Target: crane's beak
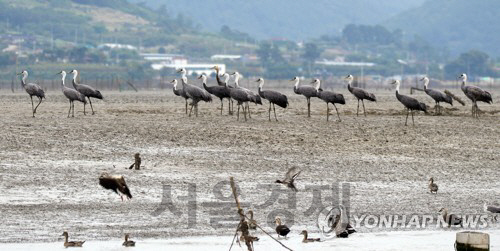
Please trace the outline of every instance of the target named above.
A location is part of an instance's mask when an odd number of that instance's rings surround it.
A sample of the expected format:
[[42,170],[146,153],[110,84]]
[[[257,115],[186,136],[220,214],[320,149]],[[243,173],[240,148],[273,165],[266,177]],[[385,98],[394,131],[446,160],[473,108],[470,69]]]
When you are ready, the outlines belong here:
[[182,72],[182,69],[181,69],[176,72],[178,73]]
[[170,82],[170,83],[174,83],[175,81],[175,79]]
[[22,71],[21,73],[16,73],[16,75],[22,75]]
[[202,78],[202,75],[201,75],[197,78],[200,79]]
[[425,78],[421,78],[423,79],[420,79],[420,81],[424,81]]

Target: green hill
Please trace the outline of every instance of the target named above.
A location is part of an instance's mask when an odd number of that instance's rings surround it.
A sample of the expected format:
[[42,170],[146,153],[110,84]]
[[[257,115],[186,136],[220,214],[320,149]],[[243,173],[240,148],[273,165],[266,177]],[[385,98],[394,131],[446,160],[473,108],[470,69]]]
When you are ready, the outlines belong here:
[[500,1],[494,0],[468,1],[469,0],[430,0],[425,2],[422,6],[406,11],[383,23],[390,28],[400,28],[411,34],[418,34],[435,46],[449,49],[451,54],[455,55],[471,49],[478,49],[486,52],[491,55],[500,56],[500,27],[498,24],[498,11],[500,8]]
[[156,8],[162,5],[173,15],[180,13],[190,18],[196,23],[200,24],[202,28],[214,32],[220,31],[222,25],[226,25],[233,29],[248,33],[258,38],[271,38],[282,37],[295,40],[301,40],[318,37],[325,34],[332,35],[338,35],[344,26],[349,23],[372,24],[378,23],[409,8],[416,7],[425,0],[386,0],[382,1],[362,0],[341,0],[337,1],[325,0],[310,1],[306,0],[255,0],[251,1],[245,0],[187,0],[182,2],[157,0],[129,0],[133,2],[141,2]]

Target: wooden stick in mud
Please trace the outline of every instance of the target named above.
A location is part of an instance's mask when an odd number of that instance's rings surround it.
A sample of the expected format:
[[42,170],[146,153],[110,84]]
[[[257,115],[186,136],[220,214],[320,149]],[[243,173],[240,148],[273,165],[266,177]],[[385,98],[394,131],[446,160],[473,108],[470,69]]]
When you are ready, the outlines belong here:
[[445,90],[444,93],[450,96],[455,100],[461,104],[463,105],[461,106],[465,106],[465,102],[461,99],[455,95],[450,92],[451,91]]
[[[243,212],[240,205],[235,184],[234,179],[233,177],[230,177],[230,183],[233,194],[235,198],[236,203],[238,210],[239,215],[240,213],[241,220],[238,228],[239,230],[242,224],[247,225],[247,223],[245,220],[245,218],[249,220],[250,220]],[[286,246],[281,242],[268,233],[257,224],[255,225],[263,232],[277,242],[286,249],[292,251],[294,251],[293,250]],[[246,236],[244,232],[243,231],[244,238],[245,236],[245,241],[249,250],[253,250],[249,248],[254,245],[253,244],[252,237],[247,234]],[[249,241],[251,245],[251,246],[249,246]],[[230,246],[232,247],[233,242]],[[247,230],[248,232],[248,227]],[[233,241],[234,243],[234,238]]]
[[126,81],[126,83],[130,86],[137,92],[138,92],[138,90],[130,81]]

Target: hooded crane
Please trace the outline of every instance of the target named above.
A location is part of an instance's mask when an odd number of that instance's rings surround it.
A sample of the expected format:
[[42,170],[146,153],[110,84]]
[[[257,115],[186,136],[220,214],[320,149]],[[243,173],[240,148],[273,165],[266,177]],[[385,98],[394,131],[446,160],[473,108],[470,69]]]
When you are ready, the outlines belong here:
[[339,122],[341,121],[338,110],[335,104],[345,104],[345,100],[343,95],[332,91],[323,91],[320,87],[320,81],[319,79],[315,79],[312,83],[316,85],[317,92],[318,92],[317,96],[321,99],[326,102],[327,106],[327,122],[329,119],[329,114],[330,112],[329,107],[329,103],[333,104],[336,110],[338,116]]
[[311,97],[317,97],[318,93],[317,89],[320,87],[316,88],[312,86],[301,86],[299,77],[295,76],[291,81],[295,81],[294,90],[295,93],[298,94],[305,96],[307,100],[308,112],[308,117],[312,117],[310,115],[310,101]]
[[396,85],[396,96],[399,101],[404,105],[407,110],[407,114],[405,124],[405,126],[407,126],[407,122],[410,111],[411,111],[413,124],[414,126],[414,115],[413,111],[415,110],[420,111],[418,110],[423,111],[427,114],[427,107],[424,103],[420,102],[414,98],[405,95],[401,95],[399,92],[400,82],[396,79],[392,84]]
[[203,86],[206,91],[211,94],[219,98],[221,102],[221,106],[220,111],[221,109],[221,116],[223,112],[223,99],[225,98],[230,99],[230,93],[228,89],[224,86],[218,86],[220,85],[214,86],[207,86],[206,84],[207,80],[207,76],[204,74],[203,74],[199,76],[199,79],[202,79]]
[[[244,106],[243,105],[248,102],[252,100],[253,97],[246,91],[244,89],[238,88],[231,88],[227,85],[227,81],[224,83],[226,88],[230,93],[231,99],[233,99],[237,101],[238,110],[237,111],[237,120],[239,120],[239,111],[241,106],[243,106],[243,111],[245,119],[245,121],[247,121],[246,114],[246,110]],[[226,76],[226,81],[229,77],[230,76],[226,73],[223,75]]]
[[[28,76],[28,72],[25,70],[21,72],[16,75],[22,75],[21,84],[22,86],[29,95],[31,100],[32,106],[32,114],[35,118],[35,114],[38,107],[41,103],[43,98],[45,98],[45,94],[43,89],[37,84],[33,83],[27,83],[25,82]],[[32,97],[35,96],[39,99],[39,102],[35,108]]]
[[177,89],[178,81],[175,79],[170,82],[173,84],[173,93],[177,96],[183,97],[185,100],[185,113],[188,114],[188,101],[189,97],[186,94],[184,90],[185,89]]
[[[229,78],[230,77],[226,77],[225,81],[220,78],[220,68],[217,66],[215,66],[210,69],[214,69],[216,71],[215,76],[216,74],[216,79],[219,86],[221,86],[225,87],[227,83],[227,87],[230,88],[234,88],[228,84]],[[230,98],[229,97],[228,105],[229,111],[229,115],[232,115],[234,110],[234,103],[232,99]],[[223,77],[226,74],[222,74]],[[228,74],[227,76],[229,76]]]
[[67,231],[63,232],[62,237],[63,235],[65,239],[64,244],[64,246],[65,248],[70,247],[82,247],[85,242],[86,241],[68,241],[69,236],[67,232],[65,232]]
[[258,92],[260,96],[261,97],[269,101],[269,121],[271,121],[271,115],[270,117],[271,109],[271,105],[272,105],[274,112],[276,122],[277,120],[278,122],[275,109],[275,104],[285,109],[288,105],[288,101],[287,96],[283,94],[276,91],[270,90],[262,90],[264,84],[264,80],[263,78],[259,78],[256,82],[260,83],[259,84]]
[[99,183],[103,188],[112,190],[119,195],[120,195],[122,202],[123,200],[123,195],[124,195],[129,199],[133,198],[132,197],[131,193],[127,185],[123,176],[121,175],[110,175],[107,173],[102,173],[99,178]]
[[294,183],[295,180],[301,172],[297,167],[293,167],[289,169],[286,174],[285,179],[281,180],[276,180],[275,184],[276,183],[279,183],[285,185],[289,188],[296,192],[298,191]]
[[452,101],[452,97],[441,92],[437,90],[427,88],[429,83],[429,79],[428,77],[424,77],[420,80],[424,82],[424,89],[425,93],[435,100],[436,104],[435,106],[436,114],[441,114],[441,107],[438,103],[443,102],[448,103],[453,106]]
[[67,97],[70,103],[70,107],[68,113],[68,118],[69,118],[71,111],[72,110],[73,110],[72,117],[74,117],[74,102],[75,100],[81,102],[85,105],[87,101],[86,100],[84,95],[76,90],[65,86],[65,81],[66,75],[67,75],[65,71],[61,71],[60,73],[57,73],[62,75],[62,90],[63,94]]
[[[74,88],[88,98],[91,107],[92,113],[93,116],[95,113],[91,102],[91,98],[103,99],[103,97],[101,93],[96,89],[90,86],[82,84],[78,84],[77,81],[78,74],[79,74],[77,70],[73,70],[69,73],[74,75],[73,76],[73,80],[72,81]],[[84,115],[86,114],[85,109],[86,102],[84,105]]]
[[248,89],[239,86],[239,82],[240,76],[239,72],[235,72],[230,75],[234,75],[235,88],[240,89],[246,92],[250,96],[250,100],[246,104],[246,108],[248,113],[248,117],[251,118],[250,112],[249,102],[252,102],[253,103],[262,105],[262,102],[261,97]]
[[374,94],[368,92],[363,89],[356,87],[352,87],[352,83],[354,78],[352,75],[348,75],[346,78],[348,84],[347,85],[348,89],[356,98],[358,102],[357,109],[357,117],[359,114],[359,103],[360,99],[362,101],[363,109],[363,114],[366,116],[364,101],[365,99],[371,101],[375,101],[376,103],[376,98]]
[[211,102],[212,100],[211,94],[201,88],[187,83],[187,78],[186,76],[187,72],[185,68],[182,68],[177,72],[182,74],[182,75],[181,79],[186,96],[192,99],[191,110],[190,108],[189,116],[191,116],[191,113],[194,106],[195,110],[195,114],[197,118],[198,115],[198,102],[200,101]]
[[464,73],[459,76],[459,77],[462,81],[462,83],[461,88],[465,95],[473,102],[472,109],[472,116],[478,118],[479,118],[479,109],[476,102],[480,101],[491,104],[492,102],[492,97],[490,93],[476,86],[466,85],[467,77],[468,76]]

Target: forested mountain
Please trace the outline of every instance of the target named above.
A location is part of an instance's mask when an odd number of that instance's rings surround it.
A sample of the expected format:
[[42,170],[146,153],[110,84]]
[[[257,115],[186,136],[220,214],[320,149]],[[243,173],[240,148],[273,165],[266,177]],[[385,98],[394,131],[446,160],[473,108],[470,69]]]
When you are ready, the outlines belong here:
[[174,15],[183,14],[209,31],[216,32],[220,30],[223,25],[247,33],[258,38],[277,38],[281,37],[296,40],[303,40],[321,36],[325,34],[332,35],[339,35],[344,26],[351,23],[366,24],[377,24],[407,9],[419,6],[424,0],[386,0],[382,1],[362,0],[318,0],[314,1],[304,0],[251,0],[197,0],[175,1],[153,0],[129,0],[158,8],[163,5],[168,12]]

